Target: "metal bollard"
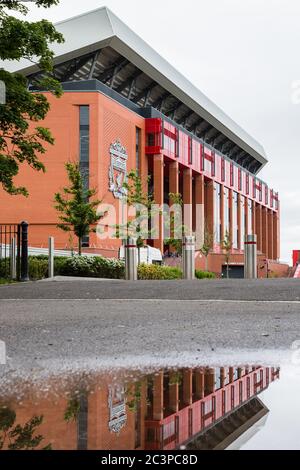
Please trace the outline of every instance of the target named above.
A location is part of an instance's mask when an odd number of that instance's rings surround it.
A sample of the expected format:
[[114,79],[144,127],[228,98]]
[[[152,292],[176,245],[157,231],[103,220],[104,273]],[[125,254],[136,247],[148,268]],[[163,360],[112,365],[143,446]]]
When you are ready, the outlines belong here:
[[185,236],[183,239],[182,253],[183,275],[183,279],[190,280],[194,280],[195,278],[195,237],[191,236]]
[[125,246],[125,280],[136,281],[137,279],[137,240],[134,238],[129,238],[126,243]]
[[245,279],[257,279],[257,235],[248,235],[245,240],[244,255],[245,262],[244,275]]
[[16,239],[14,236],[12,239],[11,237],[10,252],[10,271],[11,279],[13,280],[17,278],[17,267],[16,248]]
[[48,278],[53,278],[54,276],[54,237],[49,237],[49,241],[48,246],[49,247],[48,252],[49,250],[48,257]]
[[21,282],[25,282],[29,280],[29,275],[28,254],[28,223],[24,220],[21,224]]

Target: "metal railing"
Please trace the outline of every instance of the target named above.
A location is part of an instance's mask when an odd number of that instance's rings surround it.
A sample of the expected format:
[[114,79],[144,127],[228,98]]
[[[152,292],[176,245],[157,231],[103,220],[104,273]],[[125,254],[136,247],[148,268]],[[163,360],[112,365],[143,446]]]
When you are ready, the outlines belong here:
[[5,224],[0,223],[0,277],[21,281],[26,281],[29,279],[28,274],[28,222],[23,222],[19,224]]

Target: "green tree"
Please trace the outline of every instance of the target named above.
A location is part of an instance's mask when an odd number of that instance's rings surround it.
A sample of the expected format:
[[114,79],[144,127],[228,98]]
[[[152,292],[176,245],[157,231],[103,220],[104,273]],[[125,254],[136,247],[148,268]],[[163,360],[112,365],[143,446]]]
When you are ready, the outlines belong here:
[[[127,204],[128,209],[131,207],[135,208],[135,216],[131,217],[125,224],[118,224],[116,227],[116,236],[119,238],[126,238],[132,236],[137,238],[138,256],[139,256],[139,249],[143,247],[146,240],[150,237],[151,233],[148,226],[148,221],[154,212],[153,207],[154,202],[152,194],[151,194],[144,190],[144,183],[136,170],[133,170],[128,173],[126,180],[123,185],[127,192],[127,195],[123,202]],[[147,184],[151,178],[147,177]]]
[[[21,194],[27,196],[29,191],[24,187],[14,185],[14,177],[18,174],[20,164],[26,163],[32,168],[38,171],[45,171],[45,167],[40,158],[46,151],[44,144],[53,144],[54,140],[49,129],[35,124],[44,119],[49,111],[49,104],[45,95],[38,93],[31,93],[28,89],[28,81],[22,74],[8,72],[5,68],[0,68],[0,81],[4,82],[6,90],[6,103],[0,106],[0,183],[5,191],[11,194]],[[35,89],[53,92],[57,97],[62,94],[61,84],[53,77],[53,53],[49,47],[51,43],[63,43],[63,36],[57,32],[52,23],[46,20],[31,22],[14,17],[8,12],[17,12],[26,16],[28,9],[21,1],[9,0],[0,2],[0,60],[7,61],[26,59],[38,66],[39,71],[43,72],[43,80],[36,79],[33,84]],[[59,3],[59,0],[37,0],[36,5],[47,8]]]
[[80,410],[80,401],[79,397],[72,397],[68,402],[64,415],[64,420],[67,422],[77,421]]
[[54,197],[55,203],[55,209],[61,214],[59,217],[61,223],[57,224],[59,228],[66,232],[74,232],[78,239],[78,252],[80,256],[82,252],[82,238],[92,232],[96,232],[96,228],[91,228],[91,226],[96,224],[103,216],[103,214],[97,214],[97,208],[101,202],[100,200],[89,200],[96,195],[96,189],[86,189],[85,184],[84,177],[81,172],[78,163],[67,162],[65,166],[70,184],[66,187],[63,188],[62,193],[56,193]]
[[[182,224],[183,206],[183,199],[181,193],[169,193],[169,198],[172,205],[177,207],[181,209],[180,211],[171,211],[170,216],[170,225],[171,237],[165,240],[164,239],[164,244],[169,246],[175,249],[180,256],[182,253],[182,241],[183,237],[188,231],[187,227]],[[178,235],[180,232],[180,238],[175,238],[175,231]]]
[[229,279],[229,264],[232,251],[232,243],[230,235],[228,231],[226,231],[224,238],[221,243],[221,246],[224,251],[225,257],[226,267],[227,279]]
[[[43,435],[36,434],[37,428],[43,423],[43,416],[34,416],[22,426],[18,424],[16,426],[16,415],[15,411],[7,407],[2,407],[0,410],[0,450],[2,450],[7,443],[8,450],[34,450],[39,446],[44,439]],[[51,443],[42,449],[45,450],[51,450]]]
[[207,224],[205,224],[204,229],[204,233],[203,244],[201,248],[200,247],[200,252],[204,255],[205,259],[205,271],[208,271],[208,257],[210,253],[211,253],[213,249],[214,235],[212,231],[209,228]]

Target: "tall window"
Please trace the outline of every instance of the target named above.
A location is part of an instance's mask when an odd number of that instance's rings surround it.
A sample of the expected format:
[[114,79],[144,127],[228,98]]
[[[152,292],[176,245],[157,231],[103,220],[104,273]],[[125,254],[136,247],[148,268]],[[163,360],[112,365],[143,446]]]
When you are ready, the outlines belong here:
[[257,187],[256,183],[256,179],[254,176],[253,181],[253,197],[255,200],[256,196],[256,191]]
[[[90,140],[90,119],[89,106],[84,105],[79,107],[80,119],[80,127],[79,131],[80,135],[79,163],[80,170],[83,178],[84,188],[87,189],[89,188],[89,162]],[[85,236],[82,240],[82,247],[89,247],[89,236]]]
[[225,159],[223,158],[221,158],[221,181],[224,182],[225,182],[226,175],[225,172]]
[[204,146],[202,143],[201,147],[201,151],[200,166],[200,171],[204,171],[205,165],[205,153]]
[[215,152],[212,152],[211,155],[211,176],[214,177],[215,175]]
[[141,153],[141,130],[138,128],[136,128],[136,169],[139,175],[140,171],[140,167]]
[[229,228],[230,230],[229,223],[229,189],[225,187],[224,190],[224,206],[223,204],[224,210],[223,218],[224,224],[224,233],[225,235],[227,231],[229,234]]
[[250,199],[248,199],[248,222],[247,231],[247,235],[252,235],[252,229],[253,211],[253,201]]
[[238,170],[238,188],[240,192],[242,189],[242,171],[240,167]]
[[267,185],[265,187],[265,204],[268,205],[269,201],[269,189]]
[[88,399],[86,395],[84,395],[80,397],[79,402],[79,410],[77,418],[77,450],[87,450],[88,440]]
[[217,183],[214,183],[214,234],[216,243],[220,243],[221,241],[221,212],[220,214],[221,208],[221,185]]
[[238,194],[235,192],[233,192],[232,210],[233,226],[233,239],[232,237],[233,248],[237,249],[238,247]]
[[241,219],[241,224],[240,228],[241,236],[241,247],[242,251],[244,249],[245,231],[245,198],[244,196],[240,196],[240,201]]
[[234,167],[233,163],[230,163],[230,185],[233,186],[234,186]]

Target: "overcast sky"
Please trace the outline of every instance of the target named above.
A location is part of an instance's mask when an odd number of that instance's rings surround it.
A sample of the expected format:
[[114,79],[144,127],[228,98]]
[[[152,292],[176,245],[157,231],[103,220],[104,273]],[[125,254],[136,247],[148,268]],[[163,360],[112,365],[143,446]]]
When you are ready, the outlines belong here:
[[300,248],[300,163],[299,159],[300,137],[300,98],[297,105],[292,98],[294,84],[300,89],[300,0],[184,0],[153,0],[146,2],[139,0],[87,0],[80,2],[69,0],[61,0],[59,6],[46,10],[32,6],[28,18],[34,20],[44,17],[52,21],[59,21],[105,5],[112,9],[117,15],[238,123],[264,146],[270,162],[259,175],[280,194],[282,215],[281,220],[282,253],[280,258],[290,262],[292,249]]

